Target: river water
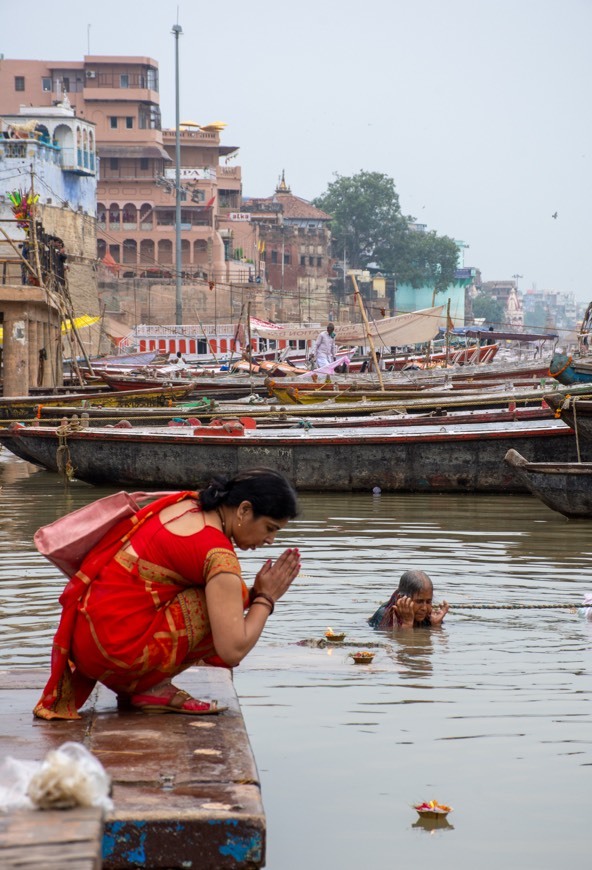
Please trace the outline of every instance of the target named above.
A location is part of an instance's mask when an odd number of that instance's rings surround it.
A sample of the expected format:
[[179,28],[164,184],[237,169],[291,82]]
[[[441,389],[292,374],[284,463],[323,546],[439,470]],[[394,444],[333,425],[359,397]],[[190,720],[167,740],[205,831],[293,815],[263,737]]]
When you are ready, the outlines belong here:
[[[592,524],[565,520],[529,496],[390,494],[302,495],[300,516],[279,537],[271,551],[240,555],[248,583],[264,559],[290,545],[302,548],[302,573],[269,622],[260,643],[235,673],[235,683],[260,773],[268,828],[267,867],[271,870],[314,870],[438,866],[439,870],[519,868],[590,868],[592,857],[587,827],[592,757],[592,709],[590,699],[590,659],[592,624],[568,609],[480,609],[475,605],[581,603],[584,592],[592,592]],[[64,580],[35,550],[31,539],[37,527],[109,491],[74,482],[67,491],[56,476],[0,453],[0,551],[0,667],[47,666],[50,643],[58,616],[57,599]],[[400,574],[411,567],[426,570],[435,582],[435,599],[453,604],[442,629],[381,634],[370,630],[365,620],[392,591]],[[433,799],[453,806],[446,825],[433,828],[420,823],[412,804]],[[299,645],[298,640],[322,638],[328,626],[347,635],[343,646],[321,648]],[[372,665],[355,665],[349,654],[358,645],[379,644]]]

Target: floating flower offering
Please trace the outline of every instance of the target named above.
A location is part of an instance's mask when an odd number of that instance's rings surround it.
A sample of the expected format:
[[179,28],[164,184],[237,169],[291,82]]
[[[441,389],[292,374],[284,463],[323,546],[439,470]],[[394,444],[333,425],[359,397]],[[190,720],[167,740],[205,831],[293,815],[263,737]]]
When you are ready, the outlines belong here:
[[441,804],[434,800],[422,803],[414,806],[414,808],[419,814],[421,816],[425,818],[432,818],[443,817],[453,810],[451,807],[443,804]]
[[326,640],[331,643],[338,643],[342,642],[345,638],[345,633],[337,633],[333,632],[332,628],[329,626],[325,634]]
[[370,664],[373,660],[375,653],[368,651],[360,651],[355,653],[350,653],[356,664]]

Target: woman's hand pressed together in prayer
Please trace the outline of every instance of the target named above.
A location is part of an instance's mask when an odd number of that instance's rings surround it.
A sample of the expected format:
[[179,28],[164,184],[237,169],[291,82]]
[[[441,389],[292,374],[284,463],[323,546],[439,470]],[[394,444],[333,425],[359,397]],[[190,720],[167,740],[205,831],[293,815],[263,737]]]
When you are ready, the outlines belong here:
[[251,596],[253,600],[259,592],[270,596],[274,602],[278,601],[287,591],[300,570],[300,554],[298,548],[291,548],[284,551],[274,563],[271,559],[265,563],[256,576]]

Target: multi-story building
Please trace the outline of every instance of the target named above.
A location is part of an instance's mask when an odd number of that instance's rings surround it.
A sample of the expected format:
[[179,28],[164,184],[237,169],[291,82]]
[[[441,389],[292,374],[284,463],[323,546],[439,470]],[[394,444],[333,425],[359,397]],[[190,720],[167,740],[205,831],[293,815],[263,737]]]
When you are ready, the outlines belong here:
[[[81,351],[95,354],[99,349],[100,330],[96,272],[96,165],[94,124],[76,117],[66,98],[58,106],[25,109],[20,112],[0,117],[0,248],[0,318],[4,324],[3,347],[3,387],[5,395],[24,394],[32,387],[52,387],[62,383],[62,354],[79,356]],[[75,322],[82,314],[91,326],[78,330]],[[61,324],[70,327],[63,347]],[[29,204],[23,211],[22,201]]]
[[524,325],[524,312],[522,300],[522,295],[518,289],[517,283],[515,279],[482,282],[481,292],[489,295],[503,306],[504,310],[504,328],[511,330],[515,329],[518,330],[522,329]]
[[312,320],[316,322],[326,320],[332,307],[331,282],[334,277],[331,250],[330,215],[300,197],[293,195],[283,173],[272,197],[247,199],[242,203],[241,212],[250,216],[250,221],[258,225],[260,238],[258,247],[259,255],[253,266],[258,274],[264,262],[270,289],[270,315],[279,320],[294,321]]
[[[97,191],[97,253],[104,266],[100,275],[100,291],[109,311],[128,323],[144,321],[173,323],[175,318],[175,130],[162,130],[159,99],[158,62],[148,57],[85,56],[81,62],[0,60],[0,112],[16,112],[22,103],[51,106],[67,92],[76,116],[96,124],[96,148],[100,163]],[[246,284],[252,270],[243,258],[235,258],[228,216],[241,210],[241,167],[220,164],[220,159],[234,155],[238,149],[220,143],[221,124],[201,126],[189,122],[181,127],[181,242],[184,320],[193,316],[193,309],[199,308],[202,320],[209,317],[215,301],[222,310],[229,285]],[[255,228],[243,228],[251,245]],[[213,281],[217,293],[209,292]]]

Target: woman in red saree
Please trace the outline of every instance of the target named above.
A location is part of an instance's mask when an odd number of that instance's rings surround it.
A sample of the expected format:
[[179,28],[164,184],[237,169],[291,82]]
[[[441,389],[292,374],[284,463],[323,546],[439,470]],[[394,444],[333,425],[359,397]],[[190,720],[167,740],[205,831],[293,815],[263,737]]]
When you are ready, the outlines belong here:
[[243,551],[272,543],[276,535],[297,513],[297,496],[290,482],[278,472],[263,468],[244,471],[230,479],[216,478],[201,492],[184,491],[159,499],[117,525],[85,559],[78,573],[69,581],[60,599],[63,614],[53,643],[50,678],[33,713],[43,719],[76,719],[97,681],[105,685],[132,706],[146,712],[171,712],[191,714],[218,713],[222,709],[215,701],[196,700],[172,684],[173,677],[190,666],[198,663],[234,668],[255,645],[277,600],[286,592],[301,568],[298,549],[286,549],[274,563],[269,559],[260,570],[250,591],[245,587],[234,545]]

